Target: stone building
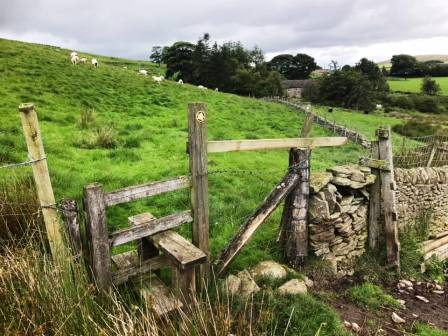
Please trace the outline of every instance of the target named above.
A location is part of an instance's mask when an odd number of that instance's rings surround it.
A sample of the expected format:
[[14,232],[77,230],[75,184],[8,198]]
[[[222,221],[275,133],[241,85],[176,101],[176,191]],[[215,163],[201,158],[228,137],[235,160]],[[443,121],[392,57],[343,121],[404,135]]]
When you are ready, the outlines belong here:
[[283,81],[283,86],[286,91],[288,99],[289,98],[301,98],[301,94],[302,90],[306,84],[311,81],[308,79],[304,79],[306,80],[287,80]]

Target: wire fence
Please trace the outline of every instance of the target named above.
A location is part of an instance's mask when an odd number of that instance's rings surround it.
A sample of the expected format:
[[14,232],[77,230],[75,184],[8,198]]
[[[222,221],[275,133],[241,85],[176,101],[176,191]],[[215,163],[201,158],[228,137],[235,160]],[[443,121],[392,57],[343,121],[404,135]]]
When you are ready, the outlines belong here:
[[434,167],[438,167],[448,165],[448,136],[433,135],[429,136],[407,138],[403,136],[401,144],[395,144],[393,148],[394,158],[394,166],[398,168]]

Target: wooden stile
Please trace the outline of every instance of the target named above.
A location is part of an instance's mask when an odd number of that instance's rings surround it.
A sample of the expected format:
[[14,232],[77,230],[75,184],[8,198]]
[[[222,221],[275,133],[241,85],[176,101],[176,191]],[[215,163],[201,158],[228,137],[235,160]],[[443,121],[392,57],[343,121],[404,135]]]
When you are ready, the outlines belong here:
[[64,259],[68,252],[66,251],[62,236],[61,225],[57,211],[55,199],[49,173],[48,166],[39,125],[37,115],[34,104],[28,103],[19,106],[20,115],[25,139],[30,160],[33,160],[32,165],[33,176],[36,187],[37,194],[45,225],[50,248],[53,258],[60,258]]
[[321,137],[317,138],[300,138],[278,139],[241,140],[208,141],[207,150],[210,153],[215,153],[237,151],[266,150],[273,149],[305,148],[326,147],[338,146],[346,144],[348,140],[346,137]]
[[134,186],[129,187],[110,192],[105,194],[105,202],[106,206],[110,206],[125,203],[143,198],[181,189],[186,188],[190,186],[190,180],[187,176],[182,176],[171,180],[155,182]]
[[[141,260],[145,260],[159,255],[159,251],[150,240],[148,237],[145,237],[140,239],[137,246],[138,254]],[[128,220],[130,226],[137,226],[148,222],[157,218],[150,213],[141,214],[129,217]]]
[[[188,124],[189,128],[188,139],[189,164],[191,177],[191,197],[193,216],[193,244],[198,247],[209,257],[209,216],[208,193],[208,179],[207,132],[207,112],[206,105],[202,103],[192,103],[188,105]],[[208,263],[202,264],[197,278],[202,280],[202,276],[208,276]]]
[[159,232],[165,231],[176,227],[186,223],[192,222],[193,219],[191,215],[191,211],[188,210],[183,212],[171,215],[157,219],[151,219],[150,221],[128,228],[116,231],[111,234],[109,240],[111,246],[117,246],[155,234]]
[[104,192],[101,184],[95,183],[86,186],[84,189],[84,206],[86,214],[86,229],[88,237],[91,265],[93,276],[99,288],[105,290],[109,289],[112,283],[109,237],[108,233],[106,215],[106,206],[104,200]]
[[165,266],[169,265],[168,260],[165,256],[161,255],[145,260],[141,260],[137,263],[133,263],[124,267],[120,267],[113,275],[113,284],[118,285],[127,282],[131,278],[151,271],[155,271],[160,269]]

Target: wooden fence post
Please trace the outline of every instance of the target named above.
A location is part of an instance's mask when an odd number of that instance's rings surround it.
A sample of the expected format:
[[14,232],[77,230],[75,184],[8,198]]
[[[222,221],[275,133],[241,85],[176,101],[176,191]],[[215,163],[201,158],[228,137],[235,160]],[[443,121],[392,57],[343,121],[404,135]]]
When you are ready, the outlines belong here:
[[382,201],[382,208],[384,220],[384,227],[386,239],[387,263],[388,266],[394,268],[399,272],[400,270],[400,245],[398,236],[397,213],[395,207],[395,185],[393,165],[392,140],[390,126],[386,128],[381,128],[377,130],[379,153],[380,159],[389,163],[389,170],[380,170],[381,191]]
[[[188,118],[189,132],[188,141],[189,163],[192,187],[191,192],[191,197],[193,216],[193,244],[199,248],[209,257],[209,217],[208,194],[208,175],[207,136],[207,109],[205,104],[201,103],[190,103],[188,106]],[[208,261],[199,267],[198,279],[202,279],[203,276],[208,277],[209,265]]]
[[[370,192],[368,225],[369,229],[368,233],[369,237],[369,247],[373,250],[378,249],[380,238],[384,232],[381,227],[380,223],[381,213],[381,192],[380,173],[379,169],[372,169],[372,172],[375,176],[375,181],[371,188]],[[376,160],[380,160],[379,152],[379,148],[378,141],[371,141],[371,158]]]
[[69,243],[72,250],[72,253],[75,258],[80,258],[82,254],[82,244],[80,232],[80,227],[78,213],[78,209],[76,200],[71,199],[67,199],[62,201],[60,206],[63,220],[65,225],[66,231],[68,235]]
[[86,214],[86,230],[88,241],[91,265],[93,276],[97,284],[98,288],[108,290],[112,284],[109,237],[107,228],[106,211],[103,188],[101,184],[95,183],[87,185],[84,189],[84,207]]
[[29,157],[32,162],[32,170],[40,206],[42,212],[45,225],[50,248],[53,258],[65,256],[66,252],[62,236],[61,225],[57,212],[56,204],[51,182],[46,158],[41,134],[36,111],[33,103],[21,104],[19,108],[24,135],[28,150]]

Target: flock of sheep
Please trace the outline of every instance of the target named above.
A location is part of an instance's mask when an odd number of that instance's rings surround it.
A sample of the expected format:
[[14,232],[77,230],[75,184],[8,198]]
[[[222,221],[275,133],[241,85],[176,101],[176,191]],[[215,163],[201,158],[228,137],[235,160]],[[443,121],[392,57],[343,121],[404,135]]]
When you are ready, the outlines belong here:
[[[86,64],[88,60],[86,57],[84,57],[80,58],[77,53],[78,52],[73,51],[70,55],[70,60],[73,65],[75,65],[79,63],[82,64],[80,63]],[[92,58],[91,62],[93,67],[97,68],[98,66],[98,62],[96,58]]]
[[[86,64],[88,60],[86,57],[84,57],[80,58],[77,53],[78,52],[73,51],[70,55],[70,60],[73,65],[77,65],[79,63]],[[165,79],[164,76],[157,76],[153,75],[152,77],[153,81],[159,84]],[[138,70],[138,74],[145,76],[147,76],[148,75],[148,71],[143,69]],[[93,66],[93,67],[97,68],[98,66],[98,62],[96,58],[92,58],[91,62]],[[202,90],[207,90],[207,87],[206,87],[202,85],[198,85],[197,87]],[[178,85],[183,85],[184,83],[182,79],[179,79],[177,82]],[[215,88],[215,91],[218,92],[218,88]],[[127,67],[123,67],[126,68],[127,70]]]

